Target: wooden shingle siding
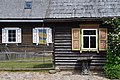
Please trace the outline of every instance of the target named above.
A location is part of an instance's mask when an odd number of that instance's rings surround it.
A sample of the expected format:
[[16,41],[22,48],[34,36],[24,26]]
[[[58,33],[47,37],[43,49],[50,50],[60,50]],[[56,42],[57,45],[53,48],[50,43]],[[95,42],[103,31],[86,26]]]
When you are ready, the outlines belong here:
[[106,53],[100,52],[99,55],[96,51],[96,53],[88,52],[81,53],[78,51],[72,51],[72,38],[71,27],[57,27],[55,28],[54,37],[54,50],[55,56],[54,54],[55,60],[55,66],[58,66],[62,69],[72,69],[79,68],[81,67],[81,63],[78,59],[82,58],[83,57],[88,57],[93,56],[93,58],[90,64],[90,68],[93,69],[102,69],[106,61]]

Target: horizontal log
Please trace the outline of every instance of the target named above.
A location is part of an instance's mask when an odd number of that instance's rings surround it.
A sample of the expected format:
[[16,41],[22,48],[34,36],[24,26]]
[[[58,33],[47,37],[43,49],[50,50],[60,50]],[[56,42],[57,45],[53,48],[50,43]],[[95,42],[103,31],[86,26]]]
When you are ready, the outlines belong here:
[[95,66],[99,65],[97,66],[101,65],[105,65],[105,63],[92,63],[90,65],[92,66],[95,65],[93,66],[97,65]]
[[76,52],[70,52],[66,50],[66,53],[65,51],[63,52],[64,51],[59,52],[61,51],[57,52],[55,50],[56,55],[55,53],[56,58],[58,56],[59,57],[63,57],[64,56],[65,57],[74,56],[87,57],[92,57],[90,56],[95,57],[97,58],[98,57],[102,58],[106,58],[106,56],[94,55],[96,54],[88,55],[90,54],[86,55],[88,54],[82,55],[85,53],[80,54],[82,53]]
[[56,37],[53,39],[58,40],[69,40],[73,38],[69,37]]
[[55,51],[71,51],[73,49],[67,49],[61,48],[63,49],[56,48]]
[[[74,56],[70,57],[55,57],[56,60],[61,59],[63,60],[68,59],[77,59],[77,60],[81,57],[77,56],[76,57]],[[106,58],[101,58],[97,57],[99,58],[94,58],[91,60],[106,60]]]
[[53,46],[56,48],[72,48],[72,46],[69,46],[65,45],[67,46],[60,45],[58,46]]
[[[55,62],[77,62],[79,60],[75,59],[72,59],[60,60],[56,59]],[[91,60],[91,63],[105,63],[107,61],[105,60]]]
[[66,52],[60,51],[62,52],[55,51],[56,56],[58,54],[66,54],[70,55],[71,53],[75,54],[76,53],[80,54],[81,53],[77,51],[75,52],[68,51]]
[[55,35],[59,34],[63,34],[61,35],[66,34],[71,34],[71,30],[70,32],[68,31],[64,32],[60,31],[62,32],[58,31],[60,32],[55,32]]
[[55,37],[62,37],[66,36],[67,37],[71,36],[71,34],[56,34]]
[[71,40],[55,40],[55,42],[59,42],[64,41],[62,42],[67,41],[73,41]]
[[72,47],[72,44],[70,43],[54,43],[55,47],[57,45],[63,45],[64,46],[65,45],[70,46],[71,45]]
[[60,41],[56,40],[55,43],[71,43],[73,41],[69,40],[62,40]]
[[98,62],[105,63],[106,61],[106,59],[102,60],[96,60],[98,59],[94,60],[96,59],[92,60],[92,62]]
[[55,62],[77,62],[77,59],[72,60],[74,59],[70,60],[55,60]]

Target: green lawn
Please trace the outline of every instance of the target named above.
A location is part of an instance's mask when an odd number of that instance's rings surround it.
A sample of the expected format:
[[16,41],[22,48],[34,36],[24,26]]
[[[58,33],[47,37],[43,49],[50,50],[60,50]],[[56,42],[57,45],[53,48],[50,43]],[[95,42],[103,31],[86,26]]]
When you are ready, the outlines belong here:
[[0,62],[0,68],[51,68],[52,66],[52,62],[44,62],[46,63],[40,62],[17,62],[10,61],[6,62]]
[[42,60],[40,61],[45,60],[52,60],[52,57],[50,56],[45,56],[47,57],[42,58],[44,57],[34,58],[19,58],[15,60]]
[[52,58],[50,57],[43,57],[45,58],[42,57],[40,58],[26,58],[22,59],[24,58],[19,59],[21,58],[14,60],[12,60],[0,61],[0,68],[51,68],[53,66],[52,62]]

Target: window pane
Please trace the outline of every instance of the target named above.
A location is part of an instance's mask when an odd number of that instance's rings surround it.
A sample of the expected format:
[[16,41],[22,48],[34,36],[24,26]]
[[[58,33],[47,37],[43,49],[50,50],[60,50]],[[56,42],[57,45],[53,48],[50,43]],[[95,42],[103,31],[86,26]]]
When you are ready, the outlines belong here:
[[42,44],[46,44],[47,38],[47,30],[45,29],[39,29],[39,43]]
[[8,41],[11,42],[12,41],[11,38],[8,38]]
[[16,36],[15,32],[12,36],[15,37],[16,37]]
[[90,48],[96,48],[96,37],[90,37]]
[[17,41],[16,40],[15,36],[13,39],[13,42]]
[[16,40],[16,30],[8,30],[8,41],[11,42],[15,42]]
[[11,30],[13,34],[16,33],[16,30]]
[[13,36],[9,33],[8,36],[11,37]]
[[96,35],[96,30],[84,30],[83,33],[83,35]]
[[25,3],[25,7],[23,8],[27,9],[31,9],[32,7],[32,2],[30,1],[26,1]]
[[83,48],[89,48],[89,37],[83,37]]

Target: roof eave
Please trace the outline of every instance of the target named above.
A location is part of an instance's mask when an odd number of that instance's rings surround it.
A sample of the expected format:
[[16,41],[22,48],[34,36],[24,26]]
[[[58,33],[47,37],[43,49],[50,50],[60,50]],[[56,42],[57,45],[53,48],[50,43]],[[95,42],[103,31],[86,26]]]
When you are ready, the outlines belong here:
[[48,18],[44,19],[44,22],[70,22],[83,21],[105,21],[114,17],[83,17],[79,18],[75,17],[73,18]]
[[[75,17],[71,17],[73,18],[0,18],[0,22],[74,22],[87,21],[105,21],[114,17],[79,17],[81,18]],[[119,18],[118,15],[117,17]]]

